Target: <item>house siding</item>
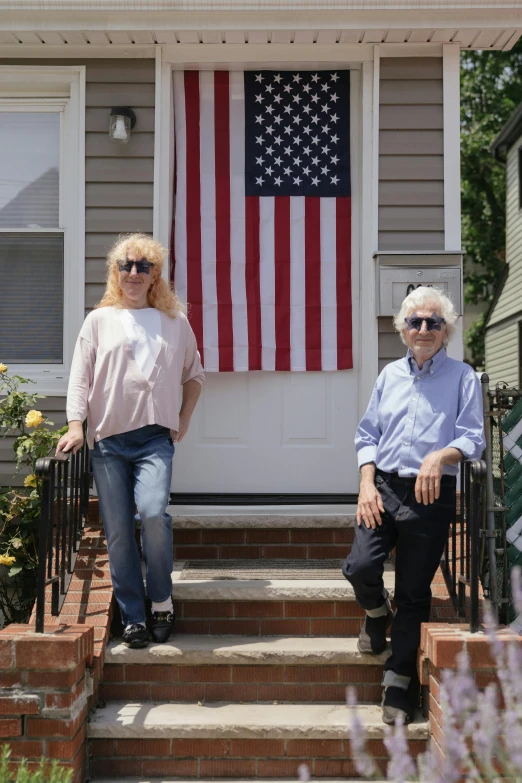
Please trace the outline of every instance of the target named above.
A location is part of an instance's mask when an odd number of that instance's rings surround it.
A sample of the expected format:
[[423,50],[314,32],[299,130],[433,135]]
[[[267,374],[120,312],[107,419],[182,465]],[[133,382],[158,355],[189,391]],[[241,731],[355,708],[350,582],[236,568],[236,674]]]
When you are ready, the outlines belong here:
[[406,349],[398,333],[394,327],[392,317],[378,317],[378,372],[380,373],[387,364],[405,356]]
[[379,119],[379,214],[378,218],[379,250],[444,250],[444,222],[443,105],[442,58],[382,58],[380,62]]
[[490,386],[494,387],[498,382],[504,382],[511,386],[520,387],[520,375],[519,358],[520,354],[519,339],[520,324],[518,320],[513,320],[506,324],[502,324],[487,330],[485,339],[486,361],[486,371],[489,376]]
[[[153,216],[155,61],[150,59],[134,60],[60,60],[41,59],[41,65],[86,65],[86,213],[85,312],[89,312],[101,298],[104,290],[105,258],[108,249],[120,233],[132,231],[152,232]],[[127,145],[110,142],[108,135],[109,113],[112,106],[130,106],[135,112],[138,118]],[[12,445],[14,439],[0,440],[0,486],[23,484],[23,473],[13,479],[14,468]],[[49,397],[41,401],[41,410],[58,426],[65,424],[65,397]],[[35,65],[37,60],[0,60],[0,64]]]
[[506,170],[506,261],[509,267],[508,275],[499,298],[489,319],[488,328],[492,327],[497,323],[516,314],[522,314],[522,212],[519,199],[519,174],[518,151],[522,144],[522,135],[508,152]]

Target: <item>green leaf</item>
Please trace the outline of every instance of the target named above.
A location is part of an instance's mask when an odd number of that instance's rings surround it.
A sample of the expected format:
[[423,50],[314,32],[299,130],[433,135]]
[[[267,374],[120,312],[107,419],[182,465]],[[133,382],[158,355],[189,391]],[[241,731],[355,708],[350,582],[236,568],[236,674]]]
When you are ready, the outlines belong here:
[[22,571],[22,566],[12,566],[8,572],[8,576],[14,576]]

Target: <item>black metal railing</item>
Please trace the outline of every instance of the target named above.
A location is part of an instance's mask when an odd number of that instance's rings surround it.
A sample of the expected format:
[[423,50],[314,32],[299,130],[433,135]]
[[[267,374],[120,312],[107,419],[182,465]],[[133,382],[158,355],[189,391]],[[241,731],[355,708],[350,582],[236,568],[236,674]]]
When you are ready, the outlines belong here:
[[496,621],[506,623],[509,603],[508,570],[506,560],[506,533],[504,515],[506,510],[502,503],[504,470],[502,442],[502,419],[520,397],[519,390],[497,387],[494,392],[489,389],[489,376],[484,372],[481,377],[486,445],[482,460],[466,460],[461,463],[460,490],[460,512],[451,527],[441,566],[446,580],[447,586],[458,614],[464,618],[467,614],[467,597],[469,593],[470,630],[475,633],[479,627],[479,585],[489,602]]
[[483,554],[482,550],[484,540],[480,532],[484,530],[486,505],[485,501],[486,489],[486,460],[465,460],[461,463],[460,480],[460,506],[456,518],[451,526],[441,566],[452,601],[459,616],[466,617],[469,602],[470,632],[477,632],[479,627],[479,583]]
[[36,474],[41,486],[41,499],[39,553],[36,607],[36,632],[42,633],[44,629],[46,587],[51,584],[51,613],[54,617],[59,614],[71,580],[88,512],[89,488],[89,453],[85,440],[82,448],[75,454],[64,454],[38,459],[36,463]]

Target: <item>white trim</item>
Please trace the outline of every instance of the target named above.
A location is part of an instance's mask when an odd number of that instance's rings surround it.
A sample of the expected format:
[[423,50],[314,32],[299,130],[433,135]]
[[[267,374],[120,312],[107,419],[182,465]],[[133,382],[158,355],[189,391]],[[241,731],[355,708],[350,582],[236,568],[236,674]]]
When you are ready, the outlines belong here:
[[444,186],[444,209],[445,249],[457,252],[461,249],[461,213],[460,190],[460,51],[457,44],[444,44],[443,49],[443,90]]
[[380,87],[380,45],[375,45],[374,50],[373,87],[373,122],[372,143],[373,147],[372,166],[372,255],[378,251],[379,245],[378,231],[379,229],[379,218],[378,214],[379,202],[379,109]]
[[378,364],[378,333],[376,313],[376,296],[375,261],[372,257],[373,251],[375,210],[373,205],[374,189],[374,169],[376,162],[374,147],[374,124],[379,122],[374,114],[375,108],[374,93],[374,63],[364,63],[362,67],[360,110],[360,138],[361,172],[359,196],[360,200],[360,274],[359,297],[360,306],[359,329],[359,347],[360,365],[357,369],[359,373],[359,413],[361,417],[365,410],[377,376]]
[[109,44],[100,46],[93,45],[77,46],[73,45],[49,46],[42,44],[38,45],[8,44],[0,46],[0,59],[14,59],[18,58],[31,59],[36,58],[41,59],[83,59],[87,60],[99,58],[110,59],[114,58],[130,60],[134,59],[155,58],[155,46],[142,46],[134,45]]
[[268,68],[278,67],[283,63],[289,68],[301,68],[310,67],[310,63],[319,64],[324,68],[337,68],[342,62],[344,69],[358,67],[359,62],[373,60],[373,46],[362,44],[347,45],[299,44],[177,44],[164,46],[163,61],[175,64],[176,69],[187,69],[206,70],[218,65],[223,65],[230,70],[241,69],[245,67]]
[[[157,73],[156,78],[158,82],[158,69],[159,73],[160,88],[156,90],[156,108],[155,125],[156,129],[155,144],[155,163],[158,156],[158,166],[154,175],[154,204],[153,233],[155,238],[170,251],[171,231],[171,224],[173,211],[174,139],[172,70],[170,63],[163,63],[161,56],[156,62]],[[168,256],[167,262],[164,267],[163,276],[166,280],[170,280],[170,265]]]
[[[60,225],[54,232],[64,231],[64,312],[63,335],[63,363],[58,365],[40,364],[18,364],[9,366],[10,371],[30,378],[36,382],[35,390],[46,395],[66,395],[68,376],[77,335],[84,319],[85,285],[85,92],[86,66],[57,67],[9,66],[0,66],[0,94],[5,95],[9,93],[11,100],[1,101],[2,105],[8,107],[16,104],[17,110],[30,111],[32,100],[37,111],[50,111],[55,107],[62,112],[62,126],[60,156]],[[67,96],[59,101],[48,101],[49,93],[53,94],[58,84],[64,89],[68,84]],[[17,95],[21,86],[23,90],[23,100],[18,104]]]

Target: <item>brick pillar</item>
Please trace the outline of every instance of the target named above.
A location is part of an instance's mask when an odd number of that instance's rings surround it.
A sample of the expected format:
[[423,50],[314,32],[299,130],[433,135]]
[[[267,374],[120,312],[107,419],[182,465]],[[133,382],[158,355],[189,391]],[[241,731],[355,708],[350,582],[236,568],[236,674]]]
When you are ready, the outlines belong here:
[[[442,759],[445,743],[440,696],[440,687],[443,669],[457,669],[457,655],[466,648],[468,654],[470,669],[479,688],[485,688],[490,682],[498,682],[496,664],[491,654],[490,644],[484,633],[470,634],[468,624],[462,625],[439,623],[428,623],[422,625],[421,642],[418,661],[419,676],[422,688],[425,717],[429,719],[431,734],[431,745],[434,752]],[[514,640],[514,635],[507,631],[498,635],[498,639],[505,642]],[[516,642],[522,645],[522,636]]]
[[89,668],[92,664],[94,645],[93,628],[85,625],[53,626],[44,634],[36,634],[33,627],[19,624],[9,626],[0,632],[0,743],[7,742],[12,748],[12,760],[16,761],[24,757],[35,763],[43,756],[50,760],[57,759],[63,765],[72,769],[74,783],[80,783],[86,778],[86,725],[89,697],[92,692],[92,677]]

